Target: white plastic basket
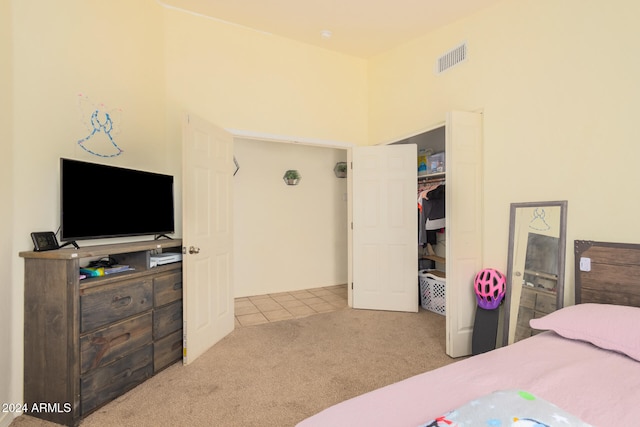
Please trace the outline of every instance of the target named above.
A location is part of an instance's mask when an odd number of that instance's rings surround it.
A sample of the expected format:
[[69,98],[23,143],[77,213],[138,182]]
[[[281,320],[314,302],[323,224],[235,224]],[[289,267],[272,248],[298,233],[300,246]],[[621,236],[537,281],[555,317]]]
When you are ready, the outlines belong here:
[[437,276],[429,272],[429,270],[421,270],[419,273],[419,279],[421,302],[421,306],[425,309],[445,316],[446,298],[445,300],[446,290],[446,279]]

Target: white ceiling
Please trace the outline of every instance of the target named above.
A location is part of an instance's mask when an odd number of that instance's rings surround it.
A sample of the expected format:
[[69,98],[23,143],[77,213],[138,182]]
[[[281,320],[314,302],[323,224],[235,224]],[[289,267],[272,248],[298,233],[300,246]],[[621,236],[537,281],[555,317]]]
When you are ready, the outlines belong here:
[[[319,46],[347,54],[366,58],[389,49],[467,16],[496,3],[501,0],[231,0],[158,0],[163,4],[245,27]],[[327,40],[320,35],[323,30],[331,30],[332,36]]]

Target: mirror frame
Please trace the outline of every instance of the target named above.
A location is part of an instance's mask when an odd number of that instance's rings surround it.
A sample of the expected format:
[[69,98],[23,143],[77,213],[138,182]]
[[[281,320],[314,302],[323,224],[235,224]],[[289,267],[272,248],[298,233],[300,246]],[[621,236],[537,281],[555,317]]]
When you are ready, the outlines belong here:
[[564,201],[553,201],[512,203],[510,209],[508,256],[506,279],[506,284],[505,305],[503,331],[503,346],[509,345],[510,316],[512,304],[511,297],[514,256],[515,224],[517,209],[522,208],[551,207],[560,207],[560,219],[558,249],[558,276],[556,290],[556,309],[562,308],[564,304],[564,284],[566,272],[565,270],[566,248],[566,229],[567,207],[568,203],[565,199]]

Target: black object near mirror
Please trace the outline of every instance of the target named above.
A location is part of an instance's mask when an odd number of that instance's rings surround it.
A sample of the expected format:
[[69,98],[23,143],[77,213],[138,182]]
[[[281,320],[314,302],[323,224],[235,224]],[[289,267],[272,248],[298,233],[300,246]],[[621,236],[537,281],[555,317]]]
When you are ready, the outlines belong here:
[[505,300],[505,318],[503,330],[503,345],[507,345],[528,337],[536,332],[529,327],[530,319],[544,316],[562,307],[564,303],[564,283],[565,269],[567,201],[553,201],[549,202],[511,203],[507,273],[507,286]]

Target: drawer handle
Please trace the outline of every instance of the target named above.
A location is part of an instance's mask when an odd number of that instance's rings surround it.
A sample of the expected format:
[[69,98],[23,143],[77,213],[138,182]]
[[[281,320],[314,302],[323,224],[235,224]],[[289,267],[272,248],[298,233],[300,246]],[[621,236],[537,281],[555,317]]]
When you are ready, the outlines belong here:
[[178,282],[173,285],[173,290],[181,290],[182,288],[182,282]]
[[132,297],[130,296],[123,297],[119,296],[114,296],[112,300],[112,306],[115,308],[119,308],[127,306],[131,304],[132,302]]
[[178,341],[177,341],[172,345],[171,350],[174,351],[180,348],[182,348],[182,340]]
[[173,321],[177,321],[182,319],[183,315],[182,316],[182,312],[178,313],[176,313],[172,316],[171,320]]
[[127,332],[127,333],[122,334],[113,338],[110,342],[110,346],[116,346],[122,344],[127,341],[131,338],[131,333]]

